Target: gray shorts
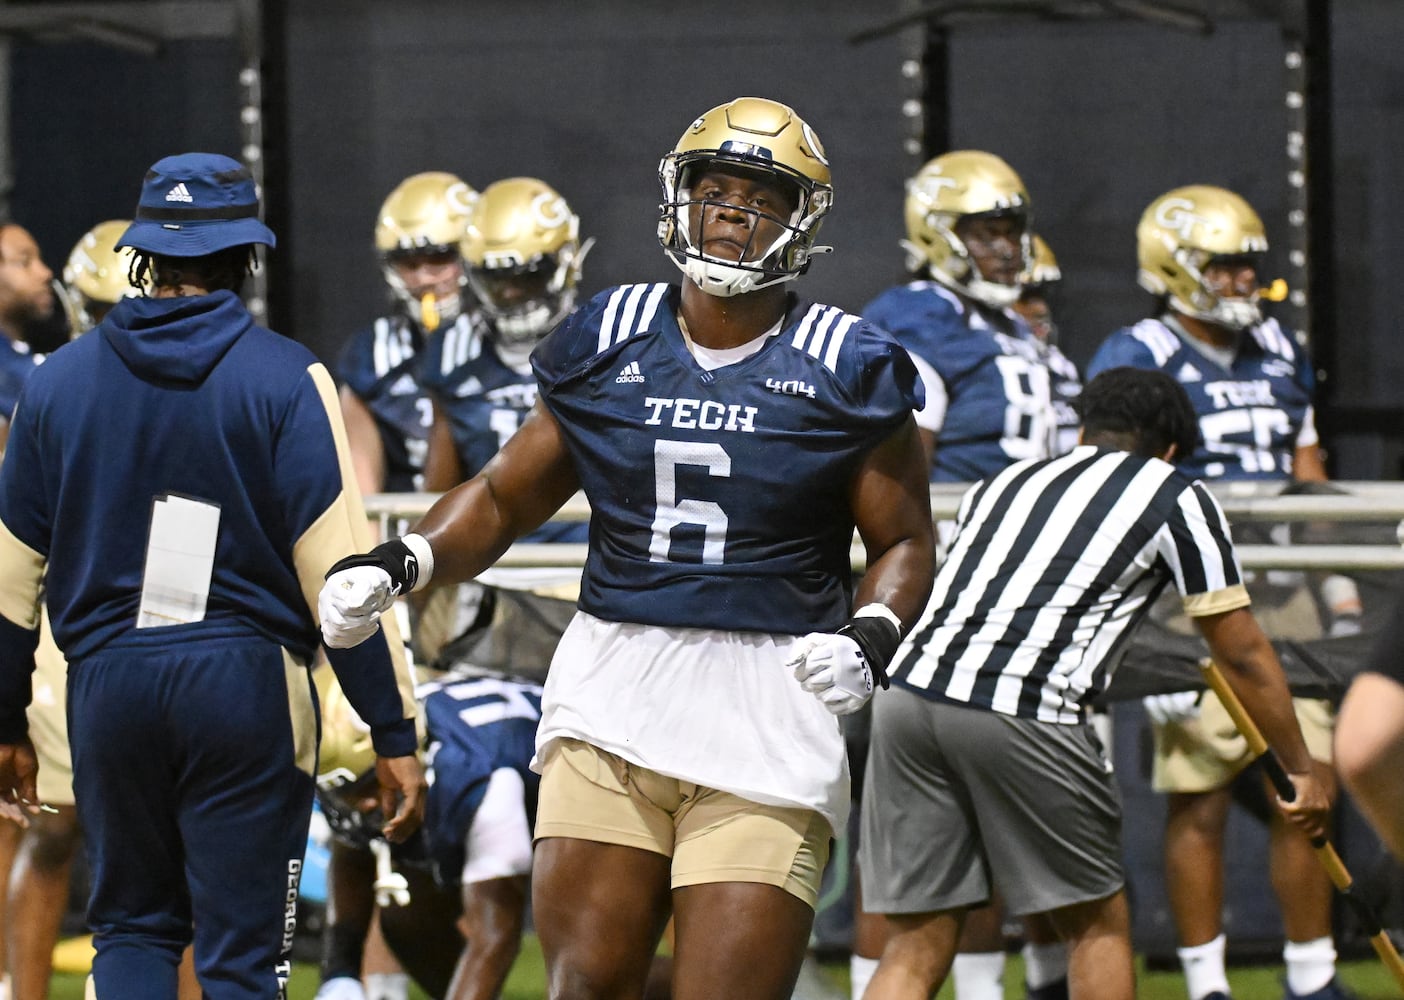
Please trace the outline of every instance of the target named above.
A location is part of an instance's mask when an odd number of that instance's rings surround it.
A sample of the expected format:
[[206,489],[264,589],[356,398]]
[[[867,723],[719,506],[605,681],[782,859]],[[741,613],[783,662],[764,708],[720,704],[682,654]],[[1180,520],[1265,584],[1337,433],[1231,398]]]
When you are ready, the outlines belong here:
[[1101,746],[1090,725],[1057,725],[929,700],[896,687],[876,695],[862,812],[859,860],[864,908],[875,913],[923,913],[981,905],[990,898],[992,878],[1012,914],[1042,912],[1109,896],[1125,884],[1120,857],[1121,800]]

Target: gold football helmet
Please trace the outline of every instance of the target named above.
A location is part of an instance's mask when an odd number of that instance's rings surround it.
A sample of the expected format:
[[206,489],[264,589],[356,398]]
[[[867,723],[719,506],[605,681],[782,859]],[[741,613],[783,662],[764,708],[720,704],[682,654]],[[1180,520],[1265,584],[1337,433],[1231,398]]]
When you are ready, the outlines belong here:
[[1260,258],[1269,248],[1262,221],[1246,200],[1226,189],[1205,184],[1177,188],[1155,199],[1143,213],[1137,229],[1139,285],[1156,295],[1165,297],[1176,312],[1237,331],[1259,323],[1262,318],[1256,295],[1244,298],[1222,296],[1212,291],[1202,275],[1206,266],[1219,257]]
[[984,279],[964,242],[955,232],[956,224],[964,217],[983,215],[1013,215],[1023,222],[1022,250],[1025,267],[1033,254],[1028,229],[1031,218],[1031,202],[1021,178],[1001,158],[986,151],[964,150],[945,153],[928,162],[908,182],[904,209],[907,239],[901,243],[907,254],[907,268],[913,272],[924,270],[936,281],[995,308],[1006,308],[1018,298],[1019,284],[1006,285]]
[[[374,238],[386,281],[396,298],[428,332],[455,319],[463,309],[462,292],[467,283],[460,247],[477,192],[457,176],[443,171],[414,174],[402,181],[384,201],[377,216]],[[395,261],[424,255],[450,255],[458,261],[457,289],[449,295],[436,295],[431,291],[416,295],[393,265]]]
[[[695,120],[660,164],[659,176],[662,192],[658,236],[667,254],[684,273],[708,294],[727,297],[793,279],[807,271],[812,255],[832,250],[814,244],[822,219],[832,207],[833,193],[829,165],[819,138],[791,107],[767,99],[743,97],[710,110]],[[788,220],[778,220],[784,231],[767,249],[736,262],[704,253],[690,229],[689,210],[706,202],[692,197],[691,187],[700,169],[717,161],[780,179],[796,188],[796,208]],[[759,210],[742,207],[749,215],[760,215]]]
[[71,337],[76,337],[93,328],[113,305],[123,297],[140,295],[140,289],[130,284],[129,273],[133,252],[129,246],[119,250],[114,247],[131,223],[127,220],[109,220],[100,223],[84,234],[73,248],[62,271],[62,283],[56,283],[61,303],[68,317]]
[[1032,249],[1027,266],[1020,278],[1020,284],[1025,288],[1037,288],[1054,284],[1063,278],[1056,258],[1048,244],[1041,236],[1034,234],[1032,238]]
[[579,241],[579,219],[561,195],[545,183],[535,178],[517,177],[494,182],[480,193],[461,244],[470,284],[485,312],[492,318],[501,348],[523,355],[573,308],[583,262],[594,240]]

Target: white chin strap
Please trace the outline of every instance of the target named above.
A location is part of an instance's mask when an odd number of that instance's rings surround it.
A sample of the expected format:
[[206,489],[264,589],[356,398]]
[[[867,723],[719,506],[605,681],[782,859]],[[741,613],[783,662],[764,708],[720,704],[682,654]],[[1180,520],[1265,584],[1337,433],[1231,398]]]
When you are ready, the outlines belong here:
[[1212,308],[1208,310],[1197,309],[1184,302],[1177,297],[1172,297],[1172,303],[1176,310],[1200,320],[1236,331],[1244,330],[1256,325],[1262,321],[1262,311],[1256,300],[1240,298],[1217,298]]
[[973,298],[992,308],[999,309],[1009,308],[1018,300],[1021,290],[1018,285],[1006,285],[979,278],[972,278],[965,286],[967,293]]
[[675,253],[669,255],[684,274],[706,293],[718,297],[727,298],[752,291],[760,287],[777,284],[794,279],[796,274],[777,275],[740,267],[711,258]]
[[[988,281],[979,277],[972,277],[964,281],[957,280],[948,272],[932,264],[928,264],[927,270],[933,280],[959,293],[964,294],[989,307],[1002,310],[1010,307],[1018,300],[1021,289],[1018,285],[1007,285]],[[974,274],[975,268],[972,262],[970,269]]]

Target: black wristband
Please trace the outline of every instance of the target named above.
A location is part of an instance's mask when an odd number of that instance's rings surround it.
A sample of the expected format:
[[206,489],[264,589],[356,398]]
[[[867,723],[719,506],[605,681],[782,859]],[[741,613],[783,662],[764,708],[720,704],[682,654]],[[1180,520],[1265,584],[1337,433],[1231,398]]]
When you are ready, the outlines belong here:
[[398,537],[375,547],[369,552],[346,557],[336,562],[326,573],[326,577],[345,569],[360,566],[374,566],[383,569],[389,576],[392,582],[392,594],[398,596],[412,591],[419,577],[419,561],[408,546]]
[[889,620],[880,616],[854,617],[836,632],[848,637],[860,647],[875,678],[883,689],[889,689],[890,683],[886,668],[900,645],[901,637],[897,627]]

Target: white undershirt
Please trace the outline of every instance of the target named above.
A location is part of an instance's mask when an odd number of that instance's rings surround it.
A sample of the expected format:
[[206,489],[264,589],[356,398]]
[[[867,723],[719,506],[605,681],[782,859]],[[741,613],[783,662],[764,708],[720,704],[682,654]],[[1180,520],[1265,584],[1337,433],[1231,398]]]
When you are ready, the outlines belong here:
[[850,783],[844,743],[838,722],[813,695],[803,690],[786,663],[797,636],[614,623],[578,611],[556,648],[545,686],[532,768],[538,771],[555,739],[576,738],[661,774],[731,793],[754,802],[816,810],[838,831],[844,830],[850,805]]
[[712,371],[744,360],[759,351],[764,345],[767,339],[778,334],[784,321],[784,316],[773,326],[760,336],[733,348],[713,349],[697,344],[693,341],[680,312],[676,318],[685,343],[700,367],[707,371]]

